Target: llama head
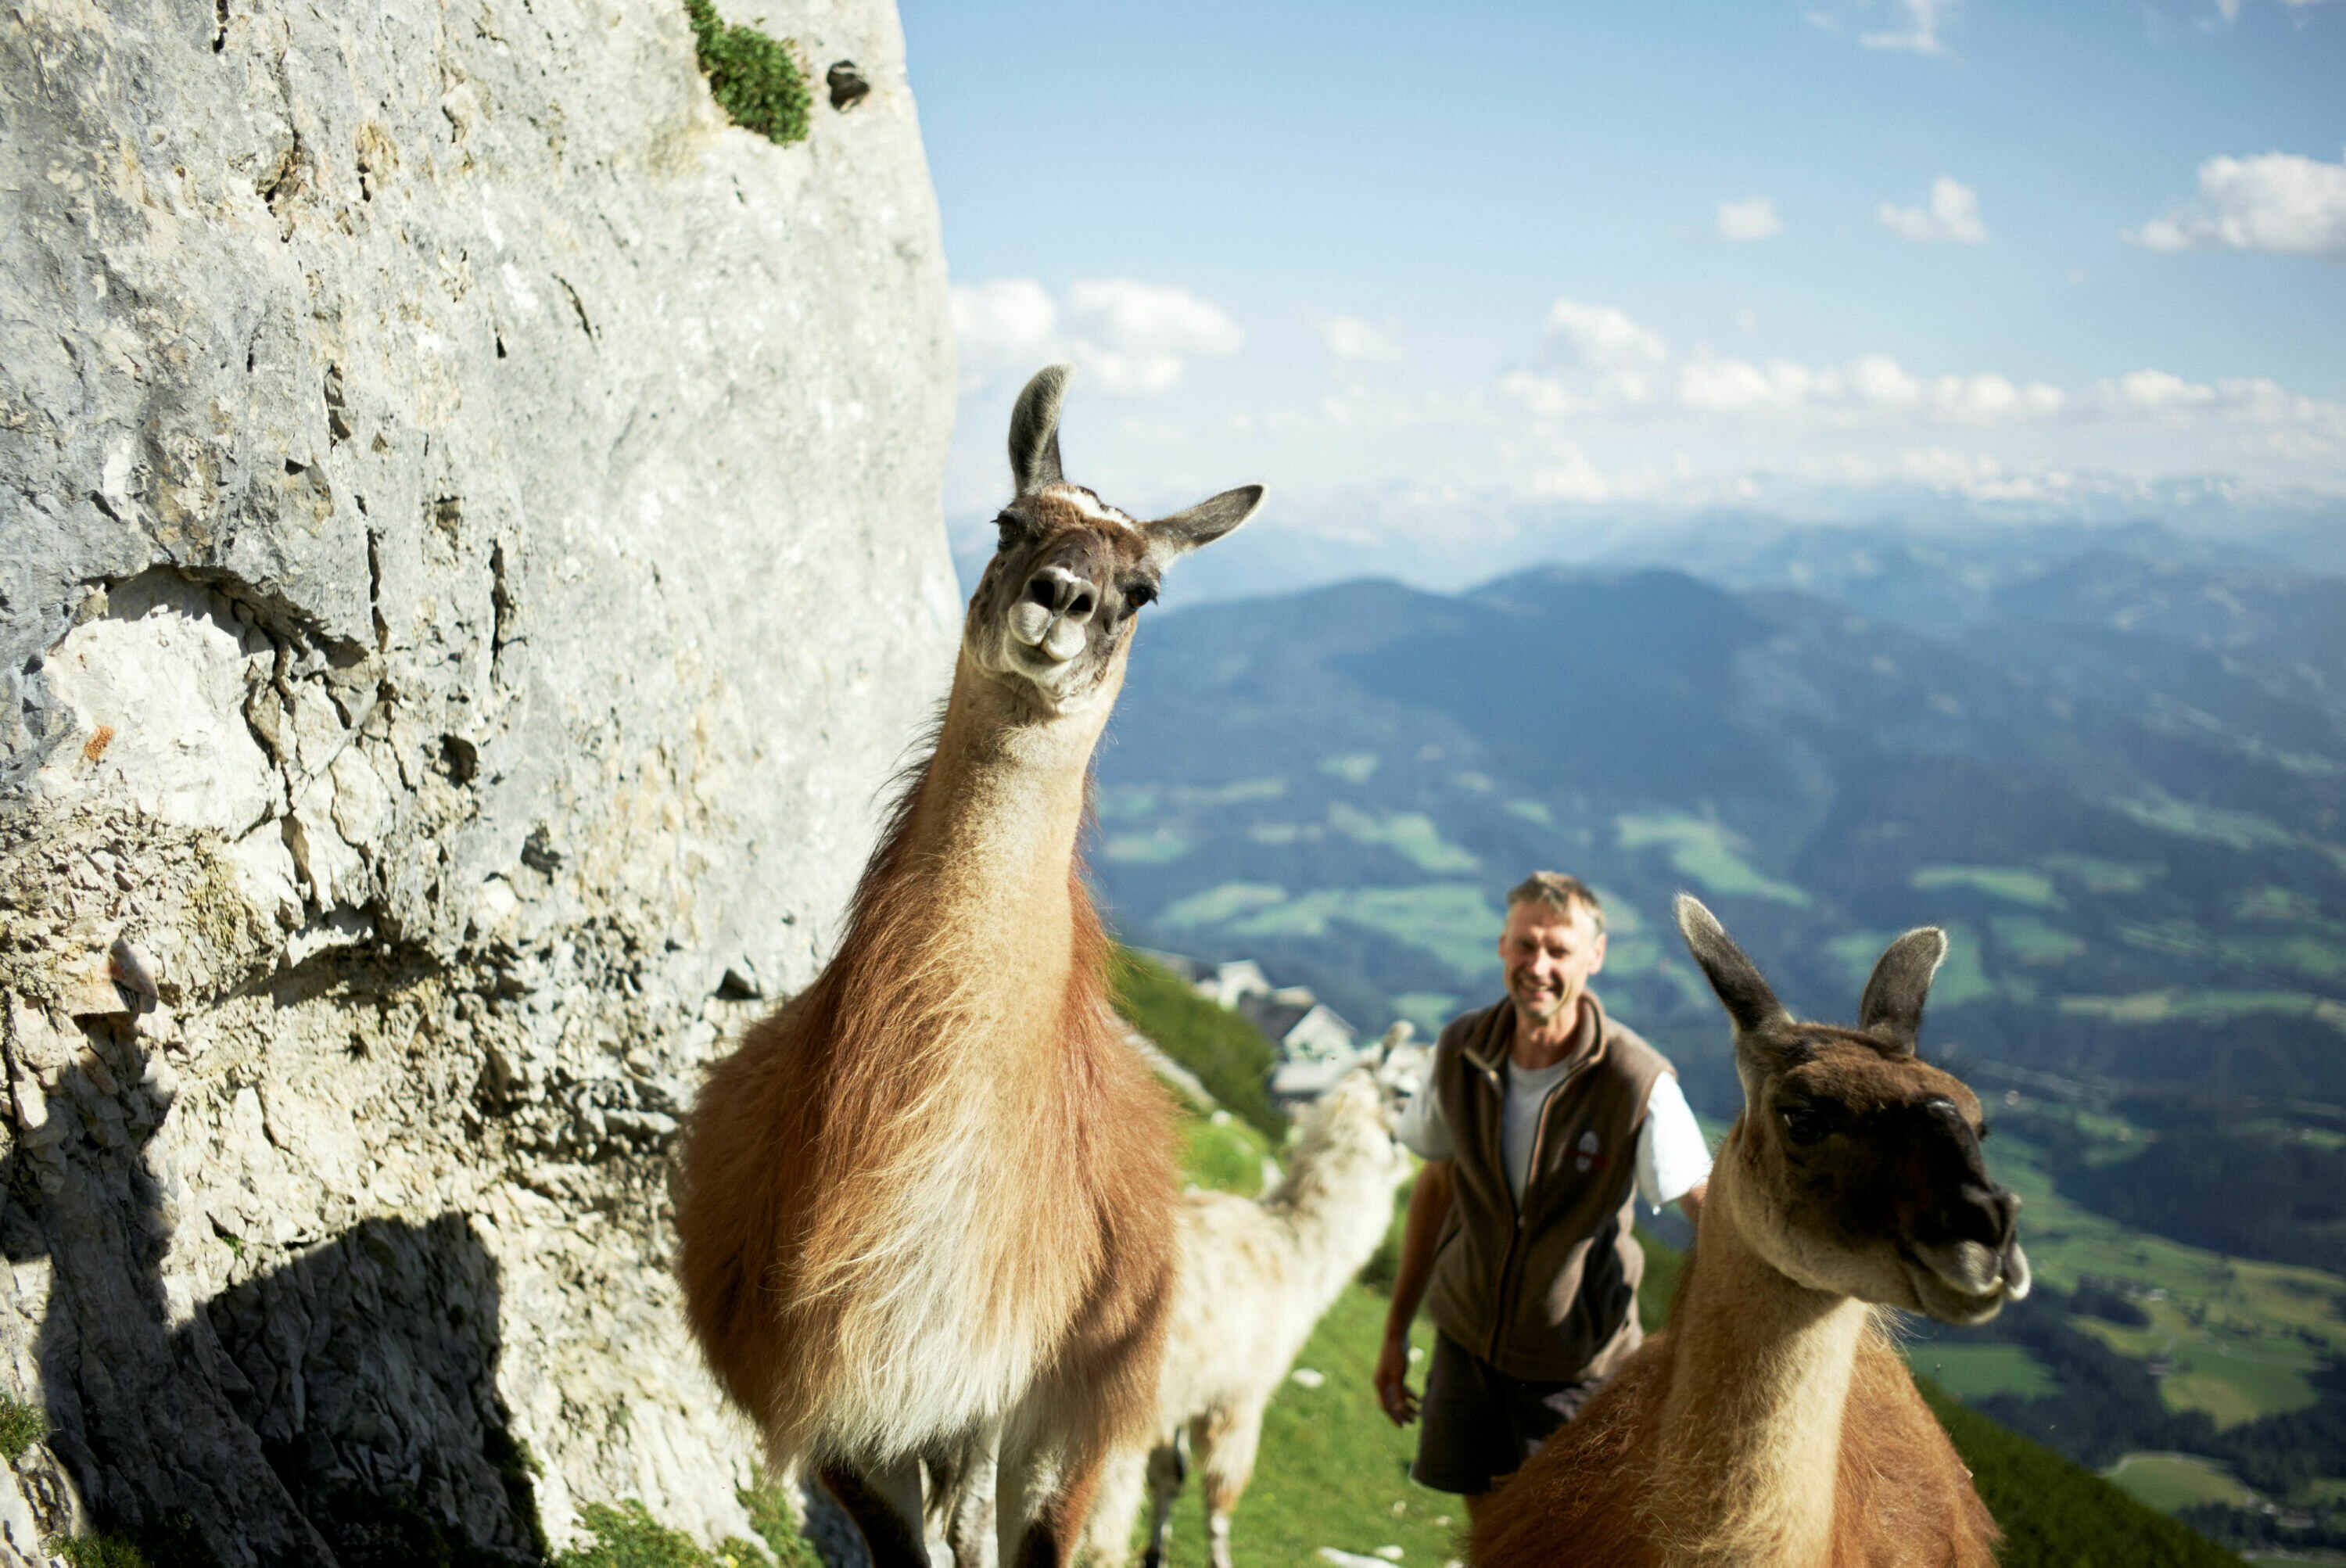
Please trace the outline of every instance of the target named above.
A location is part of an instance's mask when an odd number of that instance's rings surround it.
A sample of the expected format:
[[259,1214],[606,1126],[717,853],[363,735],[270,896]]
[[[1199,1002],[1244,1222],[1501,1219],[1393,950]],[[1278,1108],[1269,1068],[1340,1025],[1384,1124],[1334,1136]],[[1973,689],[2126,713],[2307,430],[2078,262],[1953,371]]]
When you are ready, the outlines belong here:
[[1954,1076],[1917,1058],[1916,1045],[1923,1003],[1947,940],[1933,927],[1909,932],[1888,946],[1864,990],[1854,1029],[1797,1022],[1778,1001],[1763,977],[1699,901],[1681,894],[1676,909],[1681,933],[1731,1018],[1746,1109],[1724,1148],[1710,1191],[1744,1237],[1767,1261],[1800,1284],[1965,1324],[1983,1322],[2029,1290],[2030,1271],[2015,1234],[2019,1197],[1990,1178],[1979,1145],[1987,1130],[1975,1095]]
[[1028,692],[1046,713],[1067,711],[1116,688],[1137,611],[1157,596],[1160,575],[1172,560],[1235,529],[1260,506],[1264,488],[1255,484],[1227,491],[1180,513],[1150,522],[1137,519],[1062,476],[1058,435],[1059,414],[1073,366],[1048,366],[1029,381],[1014,407],[1008,442],[1016,494],[996,517],[999,545],[970,601],[964,626],[964,651],[980,668]]
[[1324,1165],[1339,1157],[1356,1167],[1358,1178],[1364,1186],[1390,1192],[1407,1174],[1410,1160],[1395,1135],[1397,1107],[1392,1090],[1371,1063],[1364,1063],[1340,1078],[1336,1085],[1303,1111],[1297,1119],[1290,1166],[1300,1169],[1308,1165]]
[[1382,1095],[1390,1119],[1397,1125],[1401,1110],[1420,1089],[1430,1071],[1433,1050],[1415,1040],[1414,1025],[1402,1019],[1392,1024],[1370,1055],[1369,1072]]

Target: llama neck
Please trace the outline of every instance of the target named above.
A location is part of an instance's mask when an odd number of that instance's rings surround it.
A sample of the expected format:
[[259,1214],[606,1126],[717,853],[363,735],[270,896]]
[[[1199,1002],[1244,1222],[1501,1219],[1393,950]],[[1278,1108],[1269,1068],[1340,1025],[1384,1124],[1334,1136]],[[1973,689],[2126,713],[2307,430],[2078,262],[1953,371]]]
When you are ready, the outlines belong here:
[[979,672],[964,654],[956,676],[937,745],[907,815],[894,862],[898,874],[916,881],[923,911],[954,971],[955,992],[974,1017],[1007,1018],[1060,1006],[1069,969],[1076,898],[1070,873],[1085,807],[1089,763],[1121,677],[1076,713],[1041,717],[1002,680]]
[[1731,1146],[1723,1153],[1701,1219],[1697,1260],[1685,1283],[1686,1297],[1672,1322],[1673,1365],[1663,1411],[1658,1475],[1692,1478],[1671,1504],[1693,1555],[1754,1564],[1806,1564],[1824,1561],[1831,1536],[1842,1423],[1858,1348],[1871,1323],[1871,1309],[1860,1300],[1801,1287],[1764,1259],[1747,1239],[1740,1213],[1752,1206],[1739,1190]]
[[[1282,1217],[1309,1273],[1317,1299],[1331,1301],[1364,1265],[1386,1232],[1392,1212],[1395,1161],[1379,1162],[1379,1150],[1351,1128],[1339,1126],[1325,1143],[1300,1148],[1285,1179],[1264,1200],[1264,1208]],[[1380,1128],[1368,1130],[1371,1137],[1386,1138]]]

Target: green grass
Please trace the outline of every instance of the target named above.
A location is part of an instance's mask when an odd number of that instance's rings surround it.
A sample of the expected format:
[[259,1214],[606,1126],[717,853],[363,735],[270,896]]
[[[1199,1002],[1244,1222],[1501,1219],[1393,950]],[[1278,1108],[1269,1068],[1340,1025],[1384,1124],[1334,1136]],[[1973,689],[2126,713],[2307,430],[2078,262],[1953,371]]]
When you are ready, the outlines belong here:
[[1915,1371],[1931,1377],[1954,1395],[1970,1401],[2006,1391],[2029,1399],[2055,1391],[2057,1384],[2047,1369],[2021,1346],[1994,1343],[1970,1344],[1930,1341],[1907,1346],[1907,1356]]
[[86,1535],[53,1537],[46,1543],[50,1553],[76,1568],[218,1568],[219,1560],[186,1514],[173,1514],[160,1522],[123,1530],[102,1530]]
[[1275,1145],[1260,1130],[1219,1108],[1209,1115],[1184,1108],[1179,1116],[1182,1169],[1187,1179],[1204,1188],[1253,1196],[1261,1191],[1265,1159],[1273,1156]]
[[1274,1141],[1284,1136],[1284,1123],[1269,1101],[1266,1082],[1273,1059],[1271,1044],[1247,1019],[1201,996],[1166,969],[1127,950],[1118,949],[1111,968],[1117,1008],[1135,1027],[1197,1076],[1219,1103]]
[[2230,1506],[2253,1507],[2259,1499],[2218,1462],[2193,1455],[2168,1452],[2127,1453],[2104,1473],[2106,1478],[2146,1505],[2165,1513],[2197,1504],[2213,1502]]
[[[1254,1478],[1233,1517],[1233,1553],[1240,1563],[1324,1568],[1316,1554],[1322,1545],[1366,1555],[1385,1545],[1402,1546],[1403,1564],[1436,1565],[1458,1555],[1457,1537],[1466,1523],[1463,1504],[1457,1498],[1418,1487],[1406,1474],[1415,1451],[1416,1428],[1396,1429],[1377,1410],[1371,1382],[1386,1308],[1384,1298],[1358,1285],[1348,1286],[1308,1341],[1296,1364],[1324,1375],[1320,1388],[1285,1384],[1266,1414]],[[1169,1563],[1179,1568],[1201,1568],[1206,1560],[1201,1491],[1192,1481],[1176,1506]],[[1421,1323],[1412,1342],[1430,1354],[1431,1332]],[[1423,1357],[1414,1363],[1413,1381],[1422,1386]]]
[[[616,1505],[590,1503],[580,1513],[594,1543],[554,1556],[551,1568],[763,1568],[767,1555],[750,1543],[735,1538],[723,1542],[713,1552],[699,1547],[689,1536],[659,1524],[638,1501],[627,1500]],[[740,1495],[768,1550],[783,1568],[821,1568],[813,1547],[801,1536],[779,1487],[763,1484]]]
[[2259,1015],[2309,1018],[2346,1034],[2346,1004],[2330,998],[2297,992],[2169,988],[2119,995],[2076,995],[2060,998],[2059,1011],[2122,1024],[2156,1024],[2172,1022],[2220,1023]]
[[51,1553],[76,1568],[153,1568],[138,1543],[128,1537],[109,1532],[100,1532],[78,1537],[54,1537],[46,1543]]
[[2165,866],[2157,862],[2117,861],[2087,856],[2064,853],[2047,857],[2043,863],[2049,869],[2076,881],[2089,893],[2139,893],[2165,873]]
[[751,26],[725,25],[710,0],[685,0],[700,69],[708,79],[716,102],[734,123],[783,146],[803,140],[809,133],[811,97],[802,72],[789,46]]
[[2000,915],[1990,918],[1989,925],[1999,948],[2019,962],[2030,964],[2059,963],[2085,952],[2085,941],[2032,916]]
[[6,1393],[0,1393],[0,1456],[12,1463],[35,1443],[46,1437],[49,1429],[46,1414],[38,1408]]
[[1673,870],[1699,884],[1705,891],[1720,896],[1748,896],[1768,899],[1806,908],[1811,897],[1805,890],[1767,877],[1740,855],[1741,843],[1718,823],[1678,813],[1658,813],[1650,815],[1623,815],[1615,820],[1621,847],[1629,850],[1665,845]]
[[2138,1502],[2118,1488],[1966,1407],[1924,1378],[1917,1385],[1951,1437],[1982,1499],[2006,1535],[1998,1558],[2004,1568],[2236,1568],[2239,1560],[2188,1529]]
[[1480,865],[1477,856],[1443,840],[1430,818],[1419,812],[1371,815],[1339,801],[1329,808],[1329,826],[1354,841],[1390,849],[1422,870],[1435,873],[1473,871]]
[[2000,1133],[1987,1149],[1994,1175],[2023,1197],[2022,1233],[2035,1273],[2055,1288],[2073,1293],[2086,1276],[2131,1288],[2151,1321],[2148,1328],[2125,1328],[2084,1317],[2073,1322],[2133,1359],[2165,1358],[2176,1369],[2159,1387],[2169,1409],[2204,1410],[2221,1426],[2308,1407],[2316,1398],[2309,1378],[2322,1359],[2346,1351],[2346,1279],[2313,1268],[2225,1257],[2121,1225],[2062,1196],[2048,1176],[2042,1151],[2021,1138]]
[[1920,891],[1950,888],[1967,888],[2006,901],[2037,908],[2055,908],[2062,903],[2046,874],[2025,867],[1939,865],[1917,868],[1910,876],[1910,885]]
[[2285,846],[2294,841],[2290,830],[2259,814],[2194,804],[2156,791],[2139,799],[2112,802],[2115,808],[2142,824],[2182,837],[2221,843],[2237,850]]
[[1320,890],[1290,900],[1280,887],[1232,881],[1176,901],[1158,917],[1157,923],[1170,930],[1210,926],[1230,937],[1321,937],[1340,922],[1373,931],[1426,952],[1463,981],[1479,980],[1497,971],[1494,934],[1504,921],[1479,885],[1464,882],[1439,882],[1398,886]]
[[1167,864],[1182,858],[1195,847],[1191,840],[1176,829],[1161,826],[1148,831],[1109,835],[1104,840],[1101,851],[1104,859],[1113,862],[1153,864]]
[[1172,929],[1222,925],[1260,911],[1275,907],[1288,899],[1285,889],[1276,884],[1235,881],[1221,884],[1185,897],[1168,906],[1158,917],[1158,923]]

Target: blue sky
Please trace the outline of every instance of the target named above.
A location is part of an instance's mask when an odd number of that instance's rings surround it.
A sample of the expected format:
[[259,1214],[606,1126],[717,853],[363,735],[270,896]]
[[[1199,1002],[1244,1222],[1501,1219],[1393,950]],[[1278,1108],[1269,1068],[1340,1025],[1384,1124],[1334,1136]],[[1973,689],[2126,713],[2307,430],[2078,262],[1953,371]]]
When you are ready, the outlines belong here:
[[2179,483],[2263,496],[2346,495],[2346,0],[1987,5],[1943,0],[1660,5],[1005,5],[903,0],[912,76],[942,209],[964,370],[946,513],[964,530],[1003,500],[1002,420],[1024,372],[1056,356],[1085,366],[1066,424],[1070,473],[1137,510],[1253,478],[1275,488],[1263,525],[1422,546],[1497,508],[1620,518],[1733,504],[1816,515],[1882,510],[1885,497],[1922,493],[2007,511],[2123,507]]

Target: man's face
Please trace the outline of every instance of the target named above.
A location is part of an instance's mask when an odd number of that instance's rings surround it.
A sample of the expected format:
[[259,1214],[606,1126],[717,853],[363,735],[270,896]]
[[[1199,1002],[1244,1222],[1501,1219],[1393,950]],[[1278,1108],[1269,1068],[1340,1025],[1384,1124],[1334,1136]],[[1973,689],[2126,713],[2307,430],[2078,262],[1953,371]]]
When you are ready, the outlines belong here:
[[1572,1017],[1589,979],[1601,969],[1606,941],[1589,909],[1576,900],[1568,915],[1528,899],[1511,907],[1498,944],[1508,995],[1526,1020],[1544,1026]]

